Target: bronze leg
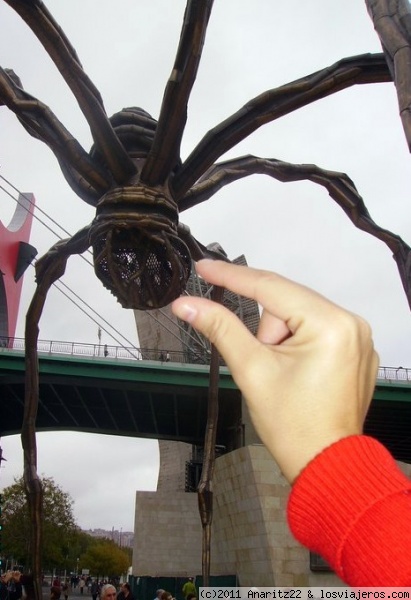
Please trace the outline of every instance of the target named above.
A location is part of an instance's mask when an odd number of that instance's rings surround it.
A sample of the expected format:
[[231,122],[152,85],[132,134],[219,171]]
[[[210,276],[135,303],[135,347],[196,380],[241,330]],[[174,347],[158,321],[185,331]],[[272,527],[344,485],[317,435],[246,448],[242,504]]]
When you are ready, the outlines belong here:
[[[198,503],[203,532],[202,543],[202,566],[203,586],[209,586],[211,555],[210,556],[211,537],[211,530],[213,511],[213,501],[212,480],[214,471],[215,459],[215,451],[218,417],[218,390],[219,368],[219,355],[217,350],[213,344],[211,351],[210,374],[208,400],[208,410],[204,446],[204,458],[201,477],[198,489]],[[217,302],[222,302],[224,292],[224,288],[214,287],[211,294],[211,299]]]

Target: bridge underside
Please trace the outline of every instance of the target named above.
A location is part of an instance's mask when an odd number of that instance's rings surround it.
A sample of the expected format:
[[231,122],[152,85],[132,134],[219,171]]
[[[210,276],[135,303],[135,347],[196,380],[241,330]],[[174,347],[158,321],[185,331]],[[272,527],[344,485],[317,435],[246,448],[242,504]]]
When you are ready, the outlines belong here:
[[[181,441],[198,445],[203,444],[207,414],[208,368],[204,366],[150,361],[118,361],[106,359],[83,359],[53,356],[40,356],[40,398],[37,422],[37,431],[68,430],[135,437]],[[387,446],[397,460],[411,463],[411,384],[407,382],[377,381],[373,401],[365,423],[365,433],[374,436]],[[20,433],[23,417],[24,395],[24,355],[1,349],[0,356],[0,437]],[[221,370],[219,395],[220,403],[217,443],[230,451],[243,445],[243,425],[241,396],[226,368]]]
[[[40,397],[37,420],[37,431],[65,430],[146,438],[175,440],[202,445],[207,414],[208,373],[206,369],[167,366],[141,364],[133,365],[122,365],[108,361],[88,361],[46,360],[42,358],[40,362]],[[0,380],[0,436],[20,433],[23,416],[24,392],[24,377],[21,371],[22,362],[3,355],[1,359]],[[217,444],[231,450],[241,445],[241,395],[232,382],[227,383],[219,391],[220,405]]]
[[396,459],[407,463],[411,463],[411,386],[407,383],[389,382],[377,382],[373,397],[373,401],[367,416],[364,429],[365,433],[375,437],[387,447]]

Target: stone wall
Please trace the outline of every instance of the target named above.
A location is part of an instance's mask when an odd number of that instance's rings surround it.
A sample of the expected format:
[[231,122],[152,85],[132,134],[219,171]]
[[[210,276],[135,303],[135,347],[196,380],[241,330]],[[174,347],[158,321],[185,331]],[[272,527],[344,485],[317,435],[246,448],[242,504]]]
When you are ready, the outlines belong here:
[[186,462],[190,461],[192,452],[192,445],[182,442],[159,440],[160,466],[157,487],[157,491],[167,491],[172,494],[176,492],[185,492],[185,474]]
[[309,567],[309,552],[294,539],[289,531],[286,521],[286,506],[290,488],[274,460],[263,445],[250,445],[218,458],[214,479],[215,485],[215,499],[214,540],[215,552],[213,564],[213,574],[222,574],[224,570],[234,568],[239,577],[240,585],[247,586],[307,586],[342,585],[341,580],[331,573],[312,573]]
[[[266,449],[261,445],[251,445],[217,458],[214,479],[214,509],[211,556],[212,560],[211,575],[237,574],[241,585],[247,586],[342,585],[341,581],[331,573],[312,573],[309,568],[309,552],[298,544],[291,535],[286,524],[286,508],[289,486]],[[184,576],[201,573],[201,526],[198,511],[196,494],[163,489],[156,492],[137,492],[136,501],[135,534],[133,558],[133,573],[137,576]]]
[[135,531],[133,555],[133,576],[166,576],[185,577],[201,573],[201,559],[202,535],[197,504],[197,493],[171,492],[165,490],[156,492],[137,492],[136,499]]
[[[255,444],[242,448],[217,458],[214,479],[214,509],[211,556],[212,560],[211,575],[237,575],[242,586],[338,586],[344,584],[334,574],[326,572],[311,572],[309,566],[309,552],[298,543],[290,534],[286,521],[286,506],[290,488],[277,466],[264,446]],[[201,573],[201,529],[196,494],[163,489],[156,492],[137,492],[136,503],[135,536],[133,559],[133,573],[137,576],[187,576]],[[411,476],[411,465],[399,464],[407,476]]]

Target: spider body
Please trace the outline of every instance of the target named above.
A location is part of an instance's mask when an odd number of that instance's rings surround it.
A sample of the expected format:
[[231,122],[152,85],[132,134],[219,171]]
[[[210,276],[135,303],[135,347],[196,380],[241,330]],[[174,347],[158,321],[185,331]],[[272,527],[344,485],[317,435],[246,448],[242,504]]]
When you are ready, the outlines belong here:
[[90,242],[93,248],[95,273],[105,287],[115,295],[123,307],[143,310],[163,307],[183,293],[191,270],[191,256],[186,244],[177,236],[178,214],[177,206],[165,189],[155,189],[139,184],[112,189],[104,195],[98,204],[96,216],[90,227]]
[[[123,186],[114,185],[97,202],[95,218],[90,226],[89,239],[93,249],[95,273],[102,283],[118,300],[124,308],[144,310],[163,307],[183,293],[191,270],[191,255],[185,243],[178,236],[179,213],[177,203],[173,198],[168,180],[161,185],[149,186],[141,182],[141,173],[153,142],[157,123],[146,111],[137,107],[124,109],[110,118],[110,123],[134,165],[134,171]],[[108,169],[103,157],[95,145],[89,155],[96,161],[101,163],[101,168]]]

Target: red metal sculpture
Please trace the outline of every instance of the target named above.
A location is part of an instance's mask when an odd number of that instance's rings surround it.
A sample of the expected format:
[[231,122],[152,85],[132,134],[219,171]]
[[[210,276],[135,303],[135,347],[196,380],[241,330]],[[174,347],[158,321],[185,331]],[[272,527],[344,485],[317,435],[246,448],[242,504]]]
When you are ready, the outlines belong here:
[[0,220],[0,345],[9,346],[9,340],[15,336],[16,326],[24,273],[26,269],[35,257],[37,253],[36,249],[29,244],[35,201],[33,194],[20,194],[17,206],[10,222],[6,228]]
[[[56,156],[69,185],[86,202],[96,208],[95,220],[71,238],[57,243],[36,264],[37,287],[27,315],[26,332],[26,391],[24,420],[22,432],[26,485],[33,526],[33,568],[36,584],[36,598],[40,600],[41,488],[36,469],[35,423],[38,398],[37,349],[38,325],[49,287],[64,273],[68,257],[93,247],[95,274],[125,308],[148,309],[164,306],[183,292],[191,267],[191,260],[206,256],[225,258],[201,245],[179,221],[179,213],[208,199],[228,183],[255,173],[263,173],[281,181],[308,180],[323,185],[356,226],[383,241],[393,252],[409,302],[411,307],[410,247],[399,237],[375,224],[351,180],[345,174],[327,171],[312,165],[295,165],[268,158],[247,156],[219,163],[214,161],[261,126],[297,109],[353,85],[392,81],[397,84],[404,125],[409,141],[410,43],[409,24],[411,12],[408,0],[368,0],[367,5],[381,37],[385,54],[369,54],[347,58],[310,75],[261,94],[206,134],[185,161],[180,160],[180,147],[186,123],[188,100],[196,77],[213,0],[187,0],[181,36],[172,73],[167,83],[158,121],[139,108],[127,108],[108,118],[99,93],[84,71],[73,47],[41,0],[5,0],[25,21],[43,45],[69,86],[89,124],[94,143],[88,153],[44,104],[26,92],[12,70],[0,69],[0,103],[12,110],[28,133],[46,143]],[[211,369],[210,398],[205,467],[199,493],[199,504],[204,533],[203,554],[204,585],[209,581],[209,540],[212,512],[211,478],[213,467],[213,443],[217,414],[217,361],[214,354]]]

